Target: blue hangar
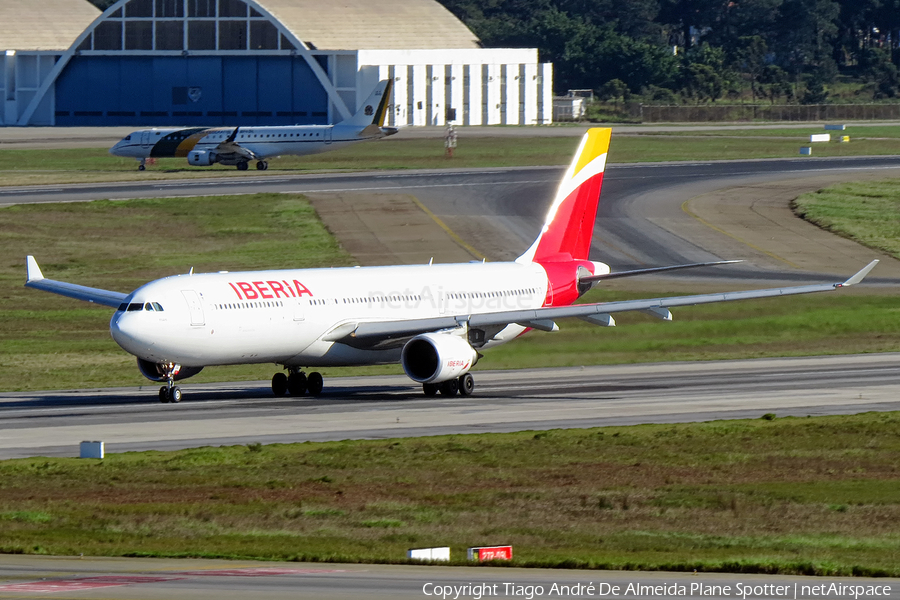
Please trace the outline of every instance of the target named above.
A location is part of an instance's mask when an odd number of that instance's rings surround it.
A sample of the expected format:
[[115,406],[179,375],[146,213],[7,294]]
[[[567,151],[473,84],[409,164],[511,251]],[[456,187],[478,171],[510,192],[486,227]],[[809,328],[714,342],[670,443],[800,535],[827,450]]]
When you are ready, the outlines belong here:
[[537,49],[482,49],[474,33],[434,0],[119,0],[102,13],[86,0],[0,0],[0,126],[187,126],[321,124],[340,121],[352,115],[380,79],[393,78],[394,92],[387,125],[429,125],[534,124],[550,122],[552,112],[552,65],[539,63]]

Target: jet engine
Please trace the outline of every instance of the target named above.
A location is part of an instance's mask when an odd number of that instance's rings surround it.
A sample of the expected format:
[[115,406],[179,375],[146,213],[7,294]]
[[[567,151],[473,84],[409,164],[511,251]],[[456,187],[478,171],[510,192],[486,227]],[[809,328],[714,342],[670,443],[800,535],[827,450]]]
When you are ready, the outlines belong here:
[[212,166],[218,162],[218,157],[217,152],[201,150],[195,150],[188,153],[188,161],[191,166]]
[[401,355],[401,363],[408,377],[419,383],[438,383],[457,378],[468,372],[477,360],[477,353],[464,337],[443,333],[426,333],[414,337],[404,345]]
[[[138,358],[137,361],[139,370],[143,376],[152,381],[159,382],[166,382],[166,365],[159,364]],[[184,367],[176,364],[173,370],[174,376],[174,381],[186,379],[195,375],[202,371],[203,367]]]

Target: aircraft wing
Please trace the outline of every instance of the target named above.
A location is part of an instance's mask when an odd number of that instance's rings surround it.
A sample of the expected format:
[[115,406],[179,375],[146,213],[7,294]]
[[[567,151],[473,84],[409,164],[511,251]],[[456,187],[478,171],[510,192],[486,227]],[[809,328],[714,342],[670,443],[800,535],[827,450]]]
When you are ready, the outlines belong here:
[[257,154],[235,142],[240,127],[236,127],[233,133],[224,141],[219,144],[215,149],[216,152],[221,155],[227,155],[229,154],[239,156],[248,160],[254,160],[260,157]]
[[554,319],[576,317],[596,324],[615,325],[612,314],[633,311],[644,311],[664,320],[672,319],[669,308],[722,302],[831,291],[856,284],[863,280],[879,261],[874,260],[854,275],[843,282],[754,290],[637,300],[619,301],[474,314],[401,321],[346,323],[337,327],[324,337],[324,341],[334,341],[357,347],[373,347],[394,340],[406,339],[422,333],[457,328],[466,325],[470,328],[486,328],[514,324],[552,332],[557,328]]
[[117,308],[124,302],[128,295],[123,293],[82,286],[53,280],[45,279],[34,257],[30,255],[27,258],[27,280],[25,286],[80,300]]

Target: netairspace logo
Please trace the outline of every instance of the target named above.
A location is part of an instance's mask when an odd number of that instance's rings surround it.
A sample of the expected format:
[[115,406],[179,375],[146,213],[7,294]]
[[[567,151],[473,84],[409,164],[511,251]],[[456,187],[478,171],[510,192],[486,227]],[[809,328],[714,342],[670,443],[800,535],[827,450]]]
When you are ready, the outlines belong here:
[[781,600],[820,599],[851,600],[889,598],[892,590],[890,585],[824,583],[812,585],[802,584],[748,584],[742,583],[713,585],[697,582],[688,584],[670,583],[653,584],[631,583],[617,585],[601,582],[563,584],[557,583],[540,585],[509,582],[490,583],[444,584],[429,582],[422,585],[423,596],[439,598],[443,600],[475,600],[497,597],[522,598],[526,600],[542,597],[551,598],[594,597],[602,598],[653,597],[676,598],[701,597],[727,597],[745,600]]

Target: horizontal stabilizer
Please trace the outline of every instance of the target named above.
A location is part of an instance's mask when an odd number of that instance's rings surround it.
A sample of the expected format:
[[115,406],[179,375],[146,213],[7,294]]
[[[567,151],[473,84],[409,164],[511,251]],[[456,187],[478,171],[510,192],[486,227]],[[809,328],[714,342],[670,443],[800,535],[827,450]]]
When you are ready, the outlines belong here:
[[370,137],[383,135],[382,128],[375,124],[370,124],[363,129],[358,133],[359,137]]
[[650,268],[587,276],[578,278],[580,283],[591,283],[603,280],[643,275],[685,269],[713,266],[739,263],[743,260],[726,260],[724,261],[718,261],[678,265]]

